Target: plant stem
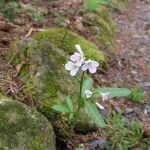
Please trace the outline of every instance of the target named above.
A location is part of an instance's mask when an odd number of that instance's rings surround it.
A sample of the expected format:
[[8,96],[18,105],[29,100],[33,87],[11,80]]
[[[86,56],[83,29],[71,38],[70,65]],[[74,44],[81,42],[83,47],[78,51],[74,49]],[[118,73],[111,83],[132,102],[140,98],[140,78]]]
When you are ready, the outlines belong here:
[[61,43],[63,47],[64,42],[68,32],[68,28],[69,28],[72,22],[72,20],[75,16],[79,9],[82,5],[84,1],[85,0],[82,0],[77,7],[73,13],[70,19],[70,23],[68,23],[68,24],[65,31],[63,38],[62,37],[62,42]]
[[78,107],[73,119],[72,131],[73,130],[74,130],[75,125],[80,111],[82,99],[82,89],[84,76],[84,72],[82,72],[80,83],[79,97],[78,100]]

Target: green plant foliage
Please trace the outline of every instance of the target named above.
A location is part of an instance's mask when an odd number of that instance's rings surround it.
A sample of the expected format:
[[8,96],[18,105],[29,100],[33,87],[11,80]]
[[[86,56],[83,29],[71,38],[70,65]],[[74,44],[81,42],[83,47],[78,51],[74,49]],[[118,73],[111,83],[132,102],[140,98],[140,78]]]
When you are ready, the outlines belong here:
[[87,10],[90,11],[95,11],[98,6],[103,5],[109,5],[109,0],[86,0]]
[[108,149],[115,150],[113,149],[120,150],[127,150],[139,144],[139,143],[142,138],[143,133],[142,128],[142,126],[140,122],[138,121],[133,122],[129,128],[128,128],[126,124],[127,124],[124,119],[123,119],[119,113],[113,112],[113,113],[109,115],[109,116],[106,120],[106,131],[101,134],[110,141],[110,148]]
[[110,7],[113,9],[112,10],[116,11],[121,12],[126,5],[127,5],[128,1],[129,0],[111,0],[111,5],[114,7]]
[[65,17],[63,15],[59,14],[57,12],[54,14],[55,18],[55,22],[58,27],[62,27],[64,23],[65,19]]
[[48,13],[45,11],[46,12],[41,12],[43,11],[39,8],[34,6],[34,8],[32,5],[28,4],[26,5],[22,5],[22,7],[25,12],[33,21],[38,22],[42,20],[44,16],[45,13]]
[[8,19],[9,21],[13,21],[14,20],[16,16],[19,11],[20,8],[17,2],[13,1],[12,2],[8,2],[6,3],[5,1],[1,1],[0,4],[0,11],[3,13],[4,17]]
[[142,90],[138,87],[134,87],[131,91],[130,95],[129,93],[128,99],[134,102],[140,102],[144,101],[144,95]]
[[85,101],[85,108],[87,111],[89,115],[95,122],[97,126],[102,128],[102,127],[106,126],[105,125],[104,121],[98,110],[96,107],[96,105],[90,101]]
[[66,103],[70,111],[70,112],[74,112],[73,105],[73,103],[69,95],[67,98],[66,96]]
[[70,112],[69,108],[68,107],[61,104],[57,104],[52,107],[52,108],[57,111],[64,113],[66,113]]
[[82,98],[85,98],[84,92],[87,90],[91,90],[91,89],[93,86],[93,79],[89,77],[87,78],[83,81],[82,92]]
[[130,94],[130,90],[126,88],[122,88],[110,87],[102,87],[104,88],[99,88],[94,91],[94,93],[98,93],[94,95],[98,96],[102,96],[101,95],[100,93],[104,93],[108,92],[111,97],[124,97],[129,95]]

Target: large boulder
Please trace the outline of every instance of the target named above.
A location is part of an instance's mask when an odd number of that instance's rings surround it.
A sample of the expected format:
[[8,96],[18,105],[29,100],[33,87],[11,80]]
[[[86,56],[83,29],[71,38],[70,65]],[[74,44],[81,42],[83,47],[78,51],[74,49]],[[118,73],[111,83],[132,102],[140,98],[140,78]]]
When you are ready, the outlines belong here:
[[0,98],[0,149],[5,150],[51,150],[55,150],[55,135],[53,129],[51,125],[45,117],[36,110],[30,108],[24,104],[21,103],[1,95]]
[[[96,48],[97,47],[83,38],[71,32],[67,34],[72,36],[68,39],[67,37],[65,40],[66,41],[62,49],[60,49],[61,39],[59,36],[63,37],[64,29],[58,29],[58,32],[55,28],[35,35],[33,39],[29,39],[23,42],[19,45],[19,49],[13,58],[15,58],[13,61],[16,66],[23,64],[20,70],[20,79],[25,85],[25,89],[34,99],[38,101],[39,105],[38,110],[44,114],[52,123],[53,126],[56,127],[61,124],[66,124],[66,121],[55,112],[51,108],[54,104],[59,102],[63,103],[66,96],[70,95],[74,102],[76,107],[77,94],[79,89],[79,84],[77,78],[70,76],[69,72],[65,70],[64,64],[65,64],[69,57],[69,55],[75,51],[75,44],[81,44],[86,56],[90,58],[91,57],[97,60],[102,64],[104,64],[104,57],[102,53]],[[93,121],[86,113],[85,110],[81,112],[80,120],[78,120],[78,124],[77,128],[84,132],[95,129],[95,125]],[[68,130],[68,126],[61,126],[64,130]],[[57,41],[59,37],[59,42]],[[63,121],[60,123],[61,119]],[[56,31],[56,33],[53,32]],[[72,45],[71,43],[72,40]]]

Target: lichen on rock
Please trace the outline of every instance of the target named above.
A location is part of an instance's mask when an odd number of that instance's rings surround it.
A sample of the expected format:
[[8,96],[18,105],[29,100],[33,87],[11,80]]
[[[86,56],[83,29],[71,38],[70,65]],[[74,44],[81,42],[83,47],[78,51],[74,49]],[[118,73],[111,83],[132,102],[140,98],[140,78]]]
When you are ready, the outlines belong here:
[[0,97],[0,149],[7,150],[9,149],[14,150],[31,150],[35,149],[42,150],[55,150],[55,135],[53,129],[51,125],[46,118],[35,109],[29,107],[24,104],[21,103],[11,99],[1,94]]

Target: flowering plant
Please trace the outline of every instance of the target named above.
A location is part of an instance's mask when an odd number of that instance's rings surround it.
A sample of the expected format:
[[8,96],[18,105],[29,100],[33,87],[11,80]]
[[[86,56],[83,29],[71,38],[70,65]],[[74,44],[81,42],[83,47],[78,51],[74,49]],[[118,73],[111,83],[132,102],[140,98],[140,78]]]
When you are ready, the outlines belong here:
[[[101,97],[104,102],[108,100],[110,96],[111,97],[124,96],[128,96],[130,92],[131,91],[125,88],[113,88],[109,87],[99,88],[95,89],[93,86],[93,80],[91,77],[87,77],[87,75],[85,75],[86,71],[90,71],[88,72],[92,74],[96,73],[97,70],[99,66],[99,64],[97,61],[91,60],[92,59],[87,60],[79,44],[76,45],[75,46],[77,51],[73,54],[70,56],[70,60],[65,64],[65,69],[69,71],[71,76],[75,76],[78,72],[82,72],[80,80],[79,79],[80,83],[79,93],[77,101],[77,107],[78,108],[74,109],[72,100],[69,95],[66,99],[66,105],[61,104],[57,104],[53,106],[53,109],[60,112],[69,114],[69,118],[72,124],[72,129],[74,129],[81,108],[85,108],[90,117],[93,119],[97,126],[98,127],[104,127],[105,125],[104,121],[101,115],[98,110],[99,109],[106,109],[99,103],[95,101],[100,97]],[[93,99],[95,98],[96,100]]]

